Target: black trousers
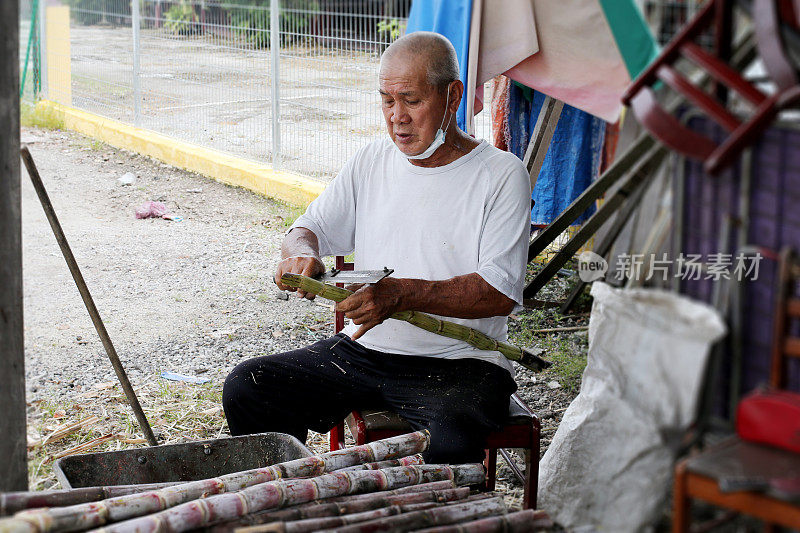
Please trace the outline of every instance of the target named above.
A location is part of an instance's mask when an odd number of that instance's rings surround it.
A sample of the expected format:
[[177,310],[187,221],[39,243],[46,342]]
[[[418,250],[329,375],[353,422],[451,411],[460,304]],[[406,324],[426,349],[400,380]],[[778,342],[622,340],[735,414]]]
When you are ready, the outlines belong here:
[[307,347],[283,353],[250,359],[238,365],[226,379],[223,392],[223,405],[231,433],[237,435],[271,431],[289,433],[305,443],[308,428],[324,434],[354,410],[370,408],[393,410],[407,420],[415,430],[428,429],[431,434],[431,446],[424,456],[428,463],[481,462],[487,435],[502,425],[508,414],[509,397],[517,388],[508,371],[492,363],[475,359],[452,360],[385,353],[367,349],[342,333]]

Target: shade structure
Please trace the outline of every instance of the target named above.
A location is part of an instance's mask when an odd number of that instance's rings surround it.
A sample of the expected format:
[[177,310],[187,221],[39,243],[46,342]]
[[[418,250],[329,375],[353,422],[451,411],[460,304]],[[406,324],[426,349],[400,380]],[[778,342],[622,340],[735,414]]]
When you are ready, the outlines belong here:
[[[453,42],[459,57],[462,79],[467,87],[477,87],[475,113],[482,108],[482,84],[501,74],[543,93],[610,122],[617,122],[622,108],[620,97],[631,82],[657,55],[658,47],[633,0],[515,0],[417,0],[412,5],[407,32],[426,30],[440,32]],[[479,25],[479,43],[469,42],[470,27]],[[459,112],[459,125],[464,127],[468,114],[465,102]],[[467,78],[470,61],[477,61],[474,77]]]

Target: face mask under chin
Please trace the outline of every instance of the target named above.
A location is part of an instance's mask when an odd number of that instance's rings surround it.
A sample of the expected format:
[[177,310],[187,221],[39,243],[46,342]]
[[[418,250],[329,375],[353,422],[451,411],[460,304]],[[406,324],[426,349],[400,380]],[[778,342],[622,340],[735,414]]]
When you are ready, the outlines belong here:
[[447,123],[447,127],[443,130],[445,116],[447,115],[447,109],[449,105],[449,91],[450,87],[448,84],[447,91],[447,97],[445,109],[445,114],[433,140],[429,146],[423,151],[415,155],[408,155],[402,152],[398,146],[393,143],[397,151],[404,157],[410,160],[420,160],[429,158],[436,150],[444,144],[446,135],[446,131],[452,119],[452,113]]

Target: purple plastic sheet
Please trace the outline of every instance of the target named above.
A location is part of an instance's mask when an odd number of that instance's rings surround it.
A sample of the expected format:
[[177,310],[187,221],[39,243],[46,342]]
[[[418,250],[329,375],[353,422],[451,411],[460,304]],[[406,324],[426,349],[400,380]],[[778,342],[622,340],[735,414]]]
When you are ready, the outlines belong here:
[[[749,199],[747,244],[760,246],[776,252],[785,246],[791,246],[800,253],[800,130],[776,126],[769,130],[753,148]],[[701,254],[704,260],[713,252],[736,253],[736,225],[731,225],[729,243],[722,250],[718,249],[723,221],[726,217],[739,218],[741,171],[740,162],[715,177],[704,173],[700,162],[687,160],[685,167],[682,231],[682,253]],[[769,380],[775,303],[777,264],[773,259],[761,259],[757,280],[744,281],[742,368],[742,394]],[[710,303],[715,280],[683,280],[681,284],[681,292],[697,299]],[[725,346],[719,393],[727,399],[732,353],[729,344]],[[721,132],[707,120],[698,118],[688,122],[694,130],[719,140]],[[796,360],[789,363],[788,383],[789,389],[800,390],[800,366]],[[724,399],[718,410],[724,412]]]

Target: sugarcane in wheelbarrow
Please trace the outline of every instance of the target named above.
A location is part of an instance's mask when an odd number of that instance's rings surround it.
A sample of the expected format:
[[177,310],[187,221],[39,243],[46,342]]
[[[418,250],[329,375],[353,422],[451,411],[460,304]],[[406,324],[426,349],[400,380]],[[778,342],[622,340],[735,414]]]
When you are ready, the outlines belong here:
[[[463,341],[479,349],[485,350],[498,351],[508,359],[514,361],[535,372],[548,368],[552,363],[542,358],[530,351],[493,338],[473,328],[440,319],[425,313],[407,310],[392,314],[390,318],[405,321],[420,328],[438,335]],[[281,283],[286,286],[299,289],[312,294],[337,302],[341,302],[353,293],[353,291],[327,284],[309,277],[298,274],[286,273],[281,276]]]

